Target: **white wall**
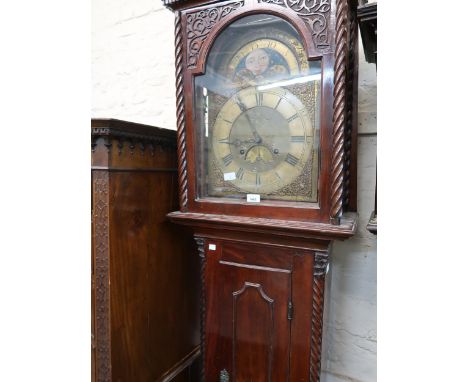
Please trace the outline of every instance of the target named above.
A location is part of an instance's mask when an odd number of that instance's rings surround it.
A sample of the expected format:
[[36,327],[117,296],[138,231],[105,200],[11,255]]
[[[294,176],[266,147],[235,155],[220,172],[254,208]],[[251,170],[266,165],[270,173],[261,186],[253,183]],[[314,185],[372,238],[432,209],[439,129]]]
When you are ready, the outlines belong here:
[[333,243],[330,291],[330,311],[325,325],[324,347],[325,355],[322,382],[338,382],[342,381],[363,382],[373,382],[377,380],[377,246],[376,237],[365,229],[374,205],[374,192],[376,172],[377,127],[376,104],[377,95],[376,88],[376,65],[366,63],[361,45],[360,50],[358,122],[359,120],[358,155],[358,207],[359,217],[357,234],[351,240]]
[[[172,129],[176,129],[175,108],[175,91],[173,35],[174,30],[172,13],[164,8],[159,0],[93,0],[92,51],[92,117],[117,118]],[[366,231],[366,225],[373,207],[375,178],[376,139],[376,75],[375,66],[366,63],[362,54],[360,59],[358,177],[359,226],[357,235],[348,241],[335,243],[332,254],[332,261],[330,297],[330,314],[325,324],[323,382],[355,381],[370,382],[376,381],[376,237]]]
[[92,0],[92,31],[92,117],[112,117],[176,130],[175,105],[174,42],[174,19],[172,13],[161,6],[161,0]]

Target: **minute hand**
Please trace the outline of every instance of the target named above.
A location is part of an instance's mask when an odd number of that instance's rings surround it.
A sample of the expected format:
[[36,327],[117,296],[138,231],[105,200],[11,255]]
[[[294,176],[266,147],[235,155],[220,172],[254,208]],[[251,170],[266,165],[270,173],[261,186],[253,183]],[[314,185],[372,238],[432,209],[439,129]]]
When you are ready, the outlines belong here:
[[241,110],[244,114],[248,122],[248,124],[250,128],[255,139],[255,143],[261,143],[262,139],[258,133],[254,125],[250,119],[247,113],[247,109],[248,110],[244,103],[242,102],[238,99],[237,102]]

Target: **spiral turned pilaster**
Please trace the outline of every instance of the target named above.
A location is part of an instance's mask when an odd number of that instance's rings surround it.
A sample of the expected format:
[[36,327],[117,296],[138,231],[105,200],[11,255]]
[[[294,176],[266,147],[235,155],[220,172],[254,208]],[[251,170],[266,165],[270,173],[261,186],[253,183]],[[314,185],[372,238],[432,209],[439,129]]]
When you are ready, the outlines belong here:
[[343,190],[344,168],[344,149],[345,137],[346,115],[346,63],[348,47],[347,43],[348,15],[348,7],[347,0],[337,0],[336,29],[336,41],[334,75],[333,130],[332,157],[331,198],[331,206],[330,215],[332,224],[339,224],[343,209]]
[[176,79],[176,107],[177,129],[178,161],[179,187],[179,202],[181,210],[185,210],[188,202],[188,188],[186,153],[186,140],[184,98],[184,89],[183,82],[184,78],[183,73],[183,49],[181,12],[175,12],[175,57]]
[[311,346],[310,369],[310,382],[319,382],[320,378],[321,366],[322,331],[323,323],[324,295],[326,270],[328,263],[328,253],[320,253],[315,253],[314,267],[313,290],[312,313],[312,331]]

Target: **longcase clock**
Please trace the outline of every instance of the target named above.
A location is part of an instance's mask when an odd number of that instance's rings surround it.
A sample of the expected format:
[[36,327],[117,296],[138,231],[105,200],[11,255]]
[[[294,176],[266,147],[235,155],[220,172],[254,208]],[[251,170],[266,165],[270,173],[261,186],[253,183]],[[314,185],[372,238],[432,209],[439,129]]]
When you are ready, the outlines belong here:
[[318,381],[320,377],[321,345],[325,284],[332,241],[350,238],[356,230],[356,143],[357,45],[356,3],[351,0],[255,0],[227,1],[165,0],[164,4],[175,12],[176,82],[180,210],[167,215],[172,221],[192,228],[201,261],[202,292],[201,317],[202,380],[209,382],[254,382]]

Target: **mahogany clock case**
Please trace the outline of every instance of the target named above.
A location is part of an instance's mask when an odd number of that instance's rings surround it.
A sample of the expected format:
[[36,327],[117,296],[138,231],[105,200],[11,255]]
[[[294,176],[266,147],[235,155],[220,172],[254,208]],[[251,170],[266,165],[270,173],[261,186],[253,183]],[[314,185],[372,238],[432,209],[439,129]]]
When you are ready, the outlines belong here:
[[[354,1],[348,0],[310,2],[313,8],[308,9],[305,2],[293,2],[289,0],[259,1],[212,2],[207,5],[199,1],[176,1],[166,0],[165,4],[175,11],[176,53],[176,79],[178,144],[181,211],[189,211],[194,213],[241,216],[258,216],[282,220],[311,221],[326,223],[338,223],[343,212],[356,210],[356,112],[354,99],[357,93],[357,32],[354,8]],[[293,28],[299,37],[309,63],[320,63],[321,73],[319,98],[320,111],[318,153],[317,203],[298,203],[286,200],[268,200],[253,204],[240,199],[221,197],[214,198],[206,196],[200,183],[199,170],[202,155],[196,151],[201,146],[199,118],[196,99],[197,95],[196,83],[199,77],[205,75],[211,52],[221,34],[237,21],[252,15],[266,15],[283,20]],[[337,34],[336,29],[339,23],[343,24],[344,31]],[[334,43],[339,37],[339,44]]]
[[[180,210],[167,214],[171,221],[190,227],[196,240],[201,261],[201,327],[202,380],[207,382],[250,381],[319,381],[326,273],[332,241],[350,238],[356,231],[356,164],[357,25],[355,0],[249,0],[218,2],[182,0],[164,0],[165,5],[175,11],[175,49],[179,191]],[[314,130],[302,123],[305,139],[311,130],[317,140],[301,146],[315,158],[316,172],[311,169],[311,181],[303,200],[294,191],[277,198],[271,194],[281,189],[271,184],[264,188],[253,176],[248,182],[239,181],[243,171],[266,172],[278,168],[279,162],[288,161],[294,166],[300,162],[287,156],[288,151],[280,149],[281,128],[274,127],[270,138],[262,121],[243,130],[230,119],[223,126],[217,117],[231,114],[240,119],[250,110],[262,106],[258,82],[229,92],[229,86],[212,86],[221,76],[221,81],[236,78],[227,74],[248,55],[237,54],[252,43],[265,50],[271,47],[272,40],[287,47],[287,41],[278,37],[281,23],[299,43],[310,71],[301,75],[320,75],[313,85],[318,85],[315,102],[308,104],[302,96],[283,83],[283,95],[288,94],[291,106],[302,105],[297,109],[306,111]],[[259,16],[276,22],[274,38],[266,28],[247,32],[222,44],[223,33]],[[248,150],[256,149],[255,155],[266,161],[278,151],[283,156],[266,169],[248,168]],[[267,197],[256,203],[248,203],[241,195],[256,188]],[[235,153],[216,146],[216,142],[234,146],[244,158],[237,158],[236,167],[230,167]],[[221,169],[225,168],[231,185],[224,184],[210,167],[213,162]],[[298,136],[291,129],[283,135],[293,147]],[[287,66],[289,54],[283,53],[274,64]],[[250,73],[243,72],[240,81],[251,81]],[[283,114],[275,120],[289,119],[290,114]],[[250,33],[258,33],[257,37],[249,40]],[[256,51],[260,62],[264,53]],[[300,63],[300,54],[293,54],[296,60]],[[288,82],[294,76],[279,79]],[[249,146],[245,150],[241,145],[247,142]],[[234,101],[237,93],[241,102]],[[299,168],[303,173],[306,165]],[[247,125],[252,124],[246,116]]]

